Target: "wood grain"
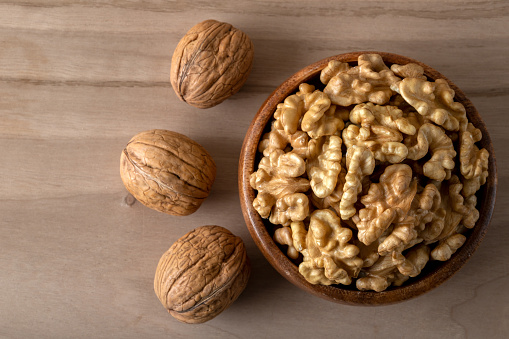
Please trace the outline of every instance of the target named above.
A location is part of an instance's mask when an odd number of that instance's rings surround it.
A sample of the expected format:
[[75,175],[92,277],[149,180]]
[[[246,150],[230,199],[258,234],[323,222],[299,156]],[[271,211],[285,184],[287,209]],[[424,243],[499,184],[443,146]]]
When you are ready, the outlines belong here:
[[[509,88],[509,4],[505,1],[332,1],[192,1],[136,0],[132,1],[0,0],[0,196],[0,337],[12,338],[195,337],[223,338],[248,337],[322,337],[339,333],[354,337],[474,338],[479,337],[506,338],[509,334],[509,253],[507,249],[509,213],[505,206],[509,201],[509,120],[506,116]],[[270,266],[251,239],[242,217],[237,187],[237,167],[242,141],[250,122],[268,95],[284,80],[303,67],[325,57],[357,50],[381,50],[411,57],[435,68],[461,88],[479,111],[491,135],[497,157],[499,183],[495,213],[484,241],[469,261],[452,279],[425,295],[398,305],[370,308],[337,305],[307,294],[289,283]],[[194,227],[210,224],[222,225],[243,238],[254,269],[247,289],[229,309],[210,322],[197,326],[186,326],[171,319],[153,293],[153,278],[158,260],[171,244]],[[153,211],[132,200],[124,188],[119,175],[119,154],[133,134],[153,128],[170,129],[186,135],[203,145],[217,162],[217,175],[211,194],[196,213],[182,219]],[[179,101],[169,83],[171,55],[181,36],[196,23],[209,18],[229,22],[250,35],[256,49],[252,73],[241,91],[215,108],[200,111]]]

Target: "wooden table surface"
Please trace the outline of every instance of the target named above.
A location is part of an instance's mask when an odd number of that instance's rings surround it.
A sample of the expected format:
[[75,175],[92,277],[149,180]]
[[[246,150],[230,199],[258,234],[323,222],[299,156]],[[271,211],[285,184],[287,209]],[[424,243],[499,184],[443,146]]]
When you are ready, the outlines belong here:
[[[403,1],[278,1],[62,0],[0,0],[0,338],[271,338],[275,337],[428,338],[506,338],[509,334],[509,208],[509,121],[507,109],[509,98],[509,3],[505,1]],[[237,163],[242,142],[249,124],[266,97],[287,77],[310,63],[332,55],[359,50],[378,50],[400,54],[422,61],[444,74],[464,90],[484,119],[494,143],[498,164],[499,181],[497,203],[492,223],[484,241],[469,262],[447,282],[423,296],[395,305],[379,307],[360,307],[335,304],[310,295],[290,284],[269,265],[250,237],[241,213],[237,184]],[[168,315],[153,292],[153,278],[158,260],[171,244],[194,227],[209,224],[223,225],[244,239],[253,267],[251,279],[242,296],[220,316],[202,325],[183,325]],[[218,174],[210,196],[195,214],[185,217],[173,217],[150,209],[131,199],[119,177],[119,154],[133,134],[155,128],[174,130],[195,139],[207,149],[216,161]],[[181,37],[192,25],[209,18],[228,22],[249,34],[255,46],[255,63],[251,74],[241,91],[215,108],[200,110],[178,100],[169,82],[171,55]]]

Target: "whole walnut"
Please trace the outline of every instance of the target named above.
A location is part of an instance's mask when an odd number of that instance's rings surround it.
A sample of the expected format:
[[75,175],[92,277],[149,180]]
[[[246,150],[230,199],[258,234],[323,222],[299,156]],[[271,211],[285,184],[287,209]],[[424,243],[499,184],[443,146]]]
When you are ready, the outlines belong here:
[[192,27],[180,41],[175,50],[172,58],[170,79],[175,92],[182,101],[199,108],[210,108],[220,103],[238,91],[243,85],[247,79],[252,67],[254,48],[251,40],[245,33],[227,23],[211,20],[207,20]]
[[184,135],[171,131],[154,129],[137,134],[129,142],[121,154],[120,165],[120,174],[126,188],[138,201],[151,208],[168,214],[181,216],[190,214],[195,212],[209,194],[216,175],[216,166],[211,156],[201,145]]
[[241,238],[234,235],[228,230],[219,226],[201,226],[188,233],[178,240],[164,253],[159,262],[155,273],[154,286],[155,293],[163,305],[174,318],[185,323],[203,323],[215,317],[232,304],[246,287],[250,273],[250,266],[244,244]]

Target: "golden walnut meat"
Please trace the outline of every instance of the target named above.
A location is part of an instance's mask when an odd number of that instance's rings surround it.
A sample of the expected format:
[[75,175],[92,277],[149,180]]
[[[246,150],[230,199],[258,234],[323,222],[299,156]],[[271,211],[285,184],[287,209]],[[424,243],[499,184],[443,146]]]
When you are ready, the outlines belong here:
[[192,27],[180,41],[175,50],[172,58],[170,79],[173,88],[180,99],[195,107],[202,108],[210,108],[220,103],[238,91],[243,85],[247,79],[252,67],[254,48],[251,40],[245,33],[227,23],[210,20],[206,20]]
[[314,79],[301,83],[295,91],[279,102],[273,113],[270,132],[264,134],[257,148],[261,155],[257,171],[251,175],[251,187],[258,192],[252,204],[257,212],[274,226],[267,225],[267,229],[274,232],[274,240],[298,266],[301,274],[309,283],[326,285],[353,284],[360,290],[382,291],[391,286],[399,286],[422,272],[429,261],[446,261],[466,242],[469,229],[474,228],[480,216],[476,193],[487,180],[489,152],[477,144],[484,136],[468,119],[465,106],[454,100],[455,92],[444,79],[431,80],[424,73],[424,68],[416,63],[386,65],[379,54],[359,55],[357,64],[332,60],[320,72],[320,84]]
[[165,130],[150,130],[135,135],[129,142],[121,154],[120,167],[120,174],[126,188],[137,200],[148,207],[168,214],[182,216],[194,213],[208,195],[215,178],[216,167],[212,158],[203,147],[191,139],[181,134]]
[[201,226],[188,233],[174,243],[161,257],[156,270],[154,282],[154,289],[157,296],[163,305],[174,318],[185,323],[203,323],[215,317],[232,304],[239,296],[247,285],[250,273],[250,266],[243,240],[221,226]]

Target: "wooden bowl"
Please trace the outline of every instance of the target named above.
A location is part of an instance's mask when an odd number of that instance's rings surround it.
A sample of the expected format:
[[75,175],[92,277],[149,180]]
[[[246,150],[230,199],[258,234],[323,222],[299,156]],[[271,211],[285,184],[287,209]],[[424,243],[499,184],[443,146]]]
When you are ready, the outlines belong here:
[[[497,173],[495,155],[491,139],[485,125],[476,109],[459,88],[436,70],[415,60],[395,54],[379,52],[355,52],[333,56],[314,63],[297,72],[284,82],[266,99],[253,120],[246,134],[239,161],[239,187],[241,206],[246,224],[254,241],[271,265],[284,277],[298,287],[319,297],[338,303],[360,305],[380,305],[400,302],[420,295],[438,286],[459,270],[472,255],[484,237],[491,219],[495,202],[497,182]],[[262,219],[253,207],[255,192],[250,185],[249,180],[260,158],[256,151],[261,136],[270,129],[270,121],[278,103],[283,102],[286,97],[296,92],[301,82],[317,83],[322,69],[332,60],[338,60],[342,62],[356,63],[360,54],[375,53],[380,54],[387,65],[398,64],[417,63],[424,68],[426,76],[432,79],[444,78],[455,92],[455,100],[461,103],[465,106],[469,120],[482,131],[483,139],[477,144],[489,151],[489,175],[486,183],[477,193],[480,217],[475,227],[469,231],[466,242],[448,261],[442,262],[430,261],[420,275],[415,278],[410,278],[402,287],[391,287],[383,292],[363,291],[356,290],[354,286],[331,285],[327,286],[310,284],[299,272],[297,267],[281,250],[272,238],[275,227],[268,220]]]

